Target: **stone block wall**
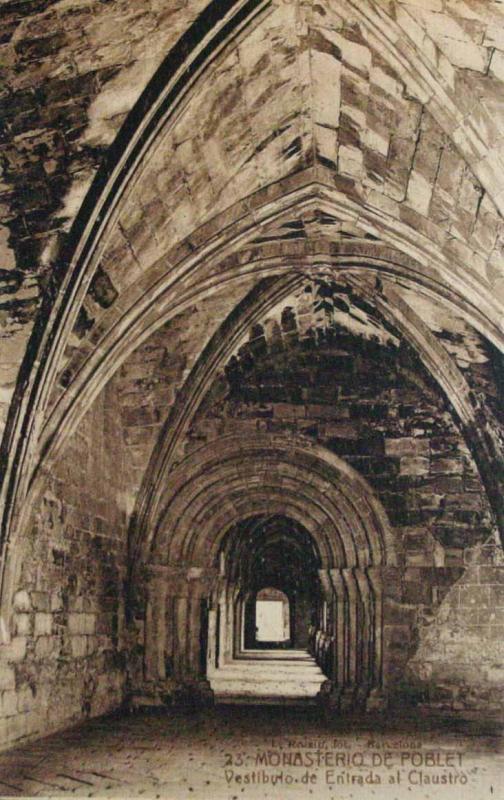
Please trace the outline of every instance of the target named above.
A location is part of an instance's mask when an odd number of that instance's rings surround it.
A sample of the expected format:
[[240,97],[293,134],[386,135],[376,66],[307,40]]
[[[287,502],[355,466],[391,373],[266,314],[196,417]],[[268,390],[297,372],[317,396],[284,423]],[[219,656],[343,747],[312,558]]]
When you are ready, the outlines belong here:
[[459,581],[449,591],[434,615],[424,617],[419,632],[419,646],[407,669],[407,688],[417,693],[417,702],[444,710],[480,709],[482,704],[496,712],[500,712],[504,701],[504,554],[496,535],[491,537],[485,544],[467,550],[465,556],[467,566]]
[[126,535],[127,515],[132,501],[128,494],[129,461],[125,457],[116,388],[112,383],[98,398],[52,469],[39,479],[40,489],[26,533],[16,545],[20,564],[9,623],[10,640],[0,646],[0,746],[10,745],[30,737],[40,735],[115,708],[122,703],[126,674],[123,590],[126,573]]
[[[233,43],[197,89],[144,170],[142,180],[127,201],[78,315],[52,397],[81,394],[71,383],[90,354],[140,294],[199,241],[194,231],[218,212],[232,216],[252,191],[285,192],[281,182],[316,165],[317,174],[368,212],[382,217],[388,242],[393,226],[408,230],[414,246],[429,244],[454,267],[447,285],[458,285],[457,263],[471,271],[475,287],[502,293],[502,230],[494,200],[501,195],[503,51],[502,21],[496,9],[418,0],[387,3],[381,20],[395,47],[381,48],[363,18],[367,8],[334,0],[330,3],[276,3],[270,16]],[[223,410],[212,409],[191,432],[186,450],[229,431],[295,431],[317,440],[349,462],[373,485],[395,526],[402,567],[386,606],[386,634],[401,670],[426,635],[427,621],[447,603],[461,603],[460,582],[473,576],[475,602],[489,602],[496,590],[481,582],[487,573],[468,569],[466,554],[489,539],[492,527],[488,505],[472,458],[440,397],[399,345],[374,347],[372,338],[328,342],[321,352],[300,347],[290,313],[281,319],[282,337],[296,345],[294,358],[264,364],[247,378],[246,360],[263,344],[260,332],[228,371]],[[2,3],[0,115],[5,122],[0,143],[0,341],[0,428],[6,422],[10,400],[41,298],[54,299],[66,264],[69,229],[119,127],[165,54],[206,4],[206,0],[96,3],[14,0]],[[212,329],[204,313],[190,323],[192,343],[172,323],[170,353],[151,351],[152,362],[141,364],[146,348],[121,367],[125,387],[120,407],[108,389],[85,419],[59,463],[44,476],[41,497],[24,538],[10,641],[0,647],[3,680],[2,717],[10,741],[43,727],[62,725],[61,709],[68,705],[70,720],[105,707],[120,696],[121,671],[120,588],[124,573],[125,517],[167,410]],[[432,103],[416,85],[418,57],[435,67],[457,102],[453,119],[434,78]],[[484,146],[481,152],[463,157],[466,135]],[[311,237],[312,221],[290,232]],[[227,315],[220,289],[213,308]],[[118,434],[121,417],[126,431],[126,451]],[[401,50],[407,39],[412,58]]]

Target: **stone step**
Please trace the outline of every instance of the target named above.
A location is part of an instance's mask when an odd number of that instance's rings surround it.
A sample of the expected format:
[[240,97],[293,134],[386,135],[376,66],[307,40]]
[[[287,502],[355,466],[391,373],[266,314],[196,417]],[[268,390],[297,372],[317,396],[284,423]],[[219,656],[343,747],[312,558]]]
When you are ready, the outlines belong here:
[[247,666],[251,664],[260,664],[270,668],[275,668],[279,666],[285,668],[302,668],[313,665],[314,666],[318,666],[313,658],[299,659],[267,659],[259,657],[249,657],[245,658],[237,657],[231,659],[229,663]]
[[326,678],[314,659],[305,651],[286,651],[280,655],[277,651],[248,651],[245,658],[237,658],[219,668],[210,669],[208,676],[211,687],[214,692],[216,702],[225,703],[256,702],[274,704],[314,702],[319,691]]
[[215,703],[222,705],[261,705],[302,706],[317,706],[317,700],[315,696],[290,696],[279,695],[263,696],[220,693],[215,695]]
[[315,683],[293,683],[281,681],[267,681],[258,683],[240,680],[236,681],[224,679],[224,680],[211,681],[211,686],[217,699],[218,698],[226,695],[237,695],[261,697],[267,696],[304,697],[308,696],[315,697],[318,693],[320,688],[321,682]]
[[246,650],[242,650],[239,654],[238,659],[245,658],[253,658],[281,660],[294,660],[313,661],[313,659],[307,651],[286,649],[287,650],[271,650],[250,649]]
[[304,673],[296,676],[290,675],[276,675],[271,673],[235,672],[229,672],[226,670],[220,670],[208,676],[209,681],[213,684],[217,681],[242,681],[255,684],[268,683],[290,683],[294,685],[301,683],[323,683],[326,677],[321,673],[318,675],[311,673]]
[[281,676],[287,679],[297,680],[304,676],[313,677],[318,677],[324,675],[319,667],[306,666],[300,667],[271,669],[266,666],[258,664],[247,666],[232,664],[228,664],[209,672],[209,676],[216,673],[226,674],[231,677],[241,675],[247,675],[262,676],[266,678],[273,677],[273,678]]

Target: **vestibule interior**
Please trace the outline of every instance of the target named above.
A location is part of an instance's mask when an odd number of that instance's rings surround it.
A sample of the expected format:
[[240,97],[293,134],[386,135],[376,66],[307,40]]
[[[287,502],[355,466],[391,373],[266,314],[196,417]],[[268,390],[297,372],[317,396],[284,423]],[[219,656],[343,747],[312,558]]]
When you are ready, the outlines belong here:
[[[488,86],[492,113],[498,80],[492,46],[482,72],[452,64],[453,44],[442,58],[424,31],[410,40],[406,0],[368,16],[366,2],[224,4],[201,9],[149,5],[149,25],[140,25],[131,64],[105,66],[73,91],[59,73],[46,80],[27,38],[25,62],[16,48],[7,63],[18,81],[24,69],[45,86],[11,94],[22,110],[7,132],[27,153],[8,159],[7,220],[18,266],[4,275],[9,304],[2,310],[13,341],[1,363],[3,440],[1,613],[0,618],[0,716],[3,743],[10,744],[122,707],[194,705],[241,698],[308,699],[335,713],[406,708],[447,713],[495,713],[504,699],[504,560],[504,452],[501,210],[490,124],[481,100]],[[128,70],[150,63],[144,31],[159,30],[159,71],[137,106]],[[51,29],[72,65],[75,47],[65,44],[67,12],[26,2],[26,14]],[[82,7],[83,21],[111,59],[130,48],[108,46],[112,26]],[[57,114],[18,134],[46,108],[40,92],[65,94]],[[413,15],[438,34],[441,14],[421,13],[412,1]],[[470,15],[460,30],[477,31],[476,65],[487,40]],[[106,89],[120,79],[120,102],[108,109]],[[21,212],[31,178],[35,208]],[[474,91],[474,104],[456,106],[466,90]],[[114,0],[95,10],[98,16],[118,4]],[[65,140],[59,122],[68,114]],[[24,14],[16,4],[14,26]]]
[[[405,335],[363,296],[355,283],[302,276],[286,287],[266,280],[233,309],[199,359],[184,314],[155,333],[131,356],[96,401],[48,475],[42,476],[15,588],[10,658],[23,667],[21,687],[37,719],[48,697],[67,695],[74,718],[122,704],[167,706],[222,702],[315,702],[334,714],[387,708],[406,703],[428,708],[460,703],[473,708],[492,653],[493,623],[474,623],[473,603],[498,606],[498,548],[490,503],[475,458],[466,444],[459,421]],[[465,374],[494,393],[494,353],[473,336],[471,345],[457,342],[457,351],[472,361]],[[258,602],[278,602],[281,596],[283,634],[272,641],[259,637]],[[164,424],[155,417],[172,380],[180,386]],[[210,326],[214,308],[211,300],[196,314]],[[259,303],[254,324],[247,317],[249,304]],[[448,660],[445,644],[447,635],[458,660]],[[142,478],[134,465],[151,460]]]

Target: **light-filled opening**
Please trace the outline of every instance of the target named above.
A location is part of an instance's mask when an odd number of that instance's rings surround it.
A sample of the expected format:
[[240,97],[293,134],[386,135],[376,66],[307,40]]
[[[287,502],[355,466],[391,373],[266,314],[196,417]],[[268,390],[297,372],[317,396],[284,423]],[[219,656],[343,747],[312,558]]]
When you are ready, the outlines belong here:
[[[284,642],[290,640],[290,623],[289,602],[287,597],[281,592],[277,590],[264,590],[258,594],[256,601],[256,640],[263,642]],[[273,597],[267,597],[272,594],[276,595]]]

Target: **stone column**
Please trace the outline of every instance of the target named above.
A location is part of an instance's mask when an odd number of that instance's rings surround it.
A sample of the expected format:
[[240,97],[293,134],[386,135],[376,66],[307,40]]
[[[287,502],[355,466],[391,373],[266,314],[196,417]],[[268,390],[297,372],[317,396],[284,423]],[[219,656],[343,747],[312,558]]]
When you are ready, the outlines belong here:
[[348,679],[347,664],[346,617],[346,613],[347,599],[345,586],[342,575],[340,570],[331,568],[330,573],[331,584],[334,590],[335,611],[334,615],[335,625],[335,640],[333,670],[335,683],[341,688],[346,684]]
[[205,588],[203,578],[203,569],[193,567],[188,570],[186,575],[188,596],[186,654],[187,677],[196,678],[200,676],[200,652],[201,630],[201,601],[205,593]]
[[239,593],[235,603],[234,635],[233,640],[233,657],[242,650],[243,638],[243,629],[244,625],[243,612],[243,598]]
[[175,621],[174,662],[174,676],[179,679],[185,678],[187,674],[188,660],[187,656],[189,609],[189,601],[187,595],[183,596],[177,596],[174,603]]
[[218,668],[222,667],[226,662],[225,654],[226,636],[226,612],[227,614],[225,594],[224,595],[219,598],[218,607],[218,639],[219,643],[218,662]]
[[373,626],[375,655],[374,653],[373,686],[380,688],[383,686],[383,592],[382,567],[369,567],[367,571],[371,589],[374,613],[374,622]]
[[166,636],[166,640],[165,653],[168,658],[171,665],[171,669],[169,675],[173,675],[173,674],[175,639],[175,620],[174,597],[167,587],[167,591],[165,605],[165,618],[166,622],[165,626]]
[[218,643],[218,649],[217,668],[222,667],[225,662],[226,628],[226,612],[228,584],[227,580],[224,576],[220,575],[216,580],[214,592],[215,602],[215,650]]
[[148,579],[145,630],[145,654],[144,658],[145,678],[150,681],[161,680],[166,677],[165,662],[166,628],[166,606],[167,584],[165,576],[161,574],[151,574]]
[[199,677],[201,672],[201,656],[200,652],[201,644],[201,601],[203,597],[202,585],[199,583],[190,589],[188,617],[188,637],[187,658],[188,674],[193,678]]
[[341,697],[341,710],[347,710],[353,707],[358,678],[357,665],[358,667],[357,656],[359,638],[358,621],[358,608],[359,594],[354,569],[350,568],[346,568],[341,571],[347,594],[347,633],[346,637],[347,645],[347,682],[343,693]]
[[225,630],[224,653],[226,662],[233,660],[234,650],[235,616],[235,601],[240,590],[233,583],[228,583],[226,591],[225,600],[226,605],[225,614]]
[[186,575],[189,605],[188,614],[188,641],[187,664],[189,674],[193,677],[201,677],[201,666],[202,660],[200,651],[201,647],[202,633],[201,626],[202,622],[201,611],[202,600],[210,597],[212,584],[217,578],[215,571],[196,567],[190,567]]
[[364,570],[360,569],[356,569],[354,573],[360,597],[360,613],[361,619],[358,634],[358,647],[361,657],[358,667],[358,677],[357,675],[359,701],[364,704],[374,679],[374,641],[372,611],[372,601],[369,580]]
[[208,647],[206,656],[207,672],[209,675],[216,667],[216,651],[217,629],[217,608],[215,605],[209,608],[208,617]]
[[149,681],[155,680],[157,676],[155,668],[157,660],[156,655],[156,649],[157,645],[154,627],[154,601],[151,595],[151,587],[148,585],[147,592],[145,619],[144,648],[144,671],[145,679]]
[[357,654],[358,632],[357,624],[358,620],[357,613],[358,592],[354,569],[345,569],[341,571],[347,591],[348,599],[348,681],[349,685],[355,685],[357,678]]
[[334,591],[329,570],[322,568],[319,572],[319,577],[326,606],[322,629],[324,634],[320,638],[320,643],[323,647],[320,653],[320,647],[317,648],[317,660],[320,666],[330,680],[334,679],[334,659],[335,639],[334,632],[328,630],[327,621],[328,608],[334,606]]
[[[145,672],[148,680],[161,680],[166,679],[165,654],[168,647],[173,657],[173,676],[178,679],[199,678],[201,671],[200,649],[201,641],[201,600],[210,593],[210,585],[215,578],[214,571],[201,568],[184,566],[172,567],[152,565],[149,570],[145,644]],[[172,618],[167,620],[167,609],[171,610]]]

